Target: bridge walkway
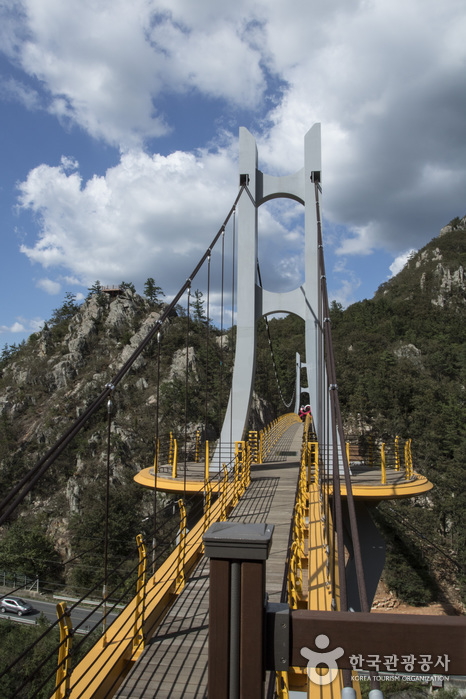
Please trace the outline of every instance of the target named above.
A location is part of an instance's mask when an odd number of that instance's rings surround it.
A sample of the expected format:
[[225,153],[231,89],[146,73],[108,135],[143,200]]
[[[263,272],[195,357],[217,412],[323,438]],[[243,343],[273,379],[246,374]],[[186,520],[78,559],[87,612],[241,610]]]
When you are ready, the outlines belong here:
[[[196,698],[207,697],[208,625],[209,585],[209,560],[203,557],[181,594],[146,647],[115,695],[121,699],[159,699]],[[276,445],[270,461],[252,468],[250,486],[229,516],[229,521],[234,520],[250,523],[266,522],[275,525],[271,550],[267,565],[267,589],[270,601],[280,602],[299,468],[303,425],[296,423],[290,427]]]

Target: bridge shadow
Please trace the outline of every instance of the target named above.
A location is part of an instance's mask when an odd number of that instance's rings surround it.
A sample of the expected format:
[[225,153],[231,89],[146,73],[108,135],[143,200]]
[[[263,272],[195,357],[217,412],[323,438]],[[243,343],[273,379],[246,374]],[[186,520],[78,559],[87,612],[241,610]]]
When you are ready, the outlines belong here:
[[277,477],[257,477],[254,473],[253,478],[250,486],[243,496],[238,504],[229,516],[227,520],[236,521],[241,520],[250,523],[256,523],[265,521],[270,512],[280,479]]

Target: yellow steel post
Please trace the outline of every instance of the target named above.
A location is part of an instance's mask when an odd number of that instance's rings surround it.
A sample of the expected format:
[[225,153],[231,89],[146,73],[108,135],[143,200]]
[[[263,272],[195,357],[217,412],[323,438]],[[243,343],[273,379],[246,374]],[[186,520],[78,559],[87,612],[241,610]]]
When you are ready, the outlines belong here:
[[289,699],[289,684],[288,671],[282,672],[276,672],[276,681],[277,695],[278,699]]
[[209,442],[210,441],[206,440],[205,447],[205,480],[208,481],[209,479],[210,462],[209,459]]
[[137,543],[139,560],[138,569],[138,575],[136,589],[136,600],[134,616],[133,635],[133,652],[132,657],[138,657],[144,648],[143,624],[144,622],[144,594],[146,571],[147,557],[142,535],[138,534],[136,538]]
[[221,499],[222,497],[221,506],[221,520],[224,521],[226,520],[226,494],[228,478],[228,473],[226,465],[222,463],[223,474],[223,478],[221,486]]
[[318,483],[320,482],[319,477],[319,445],[317,441],[316,441],[311,443],[311,444],[313,451],[314,468],[315,476],[315,482]]
[[204,488],[205,492],[204,518],[204,533],[209,528],[210,524],[211,502],[212,493],[212,489],[211,484],[209,479],[206,479]]
[[154,475],[154,477],[157,472],[158,474],[159,454],[159,440],[160,439],[156,438],[155,447],[155,452],[153,465]]
[[405,465],[405,480],[409,480],[410,476],[409,455],[409,446],[408,441],[410,440],[406,440],[404,449]]
[[173,435],[171,431],[170,433],[169,453],[168,460],[168,464],[171,465],[173,464]]
[[172,476],[174,479],[177,478],[177,458],[178,456],[177,441],[175,438],[173,441],[173,455],[172,472]]
[[412,439],[410,438],[408,441],[408,449],[409,469],[409,477],[412,478],[414,473],[413,468],[412,454],[411,447]]
[[251,479],[251,470],[252,460],[250,448],[247,442],[245,445],[245,470],[246,474],[245,481],[245,489],[249,486]]
[[58,618],[60,635],[60,641],[56,679],[55,691],[52,699],[62,699],[68,695],[70,686],[71,670],[72,627],[70,615],[65,602],[61,602],[56,605],[56,609]]
[[247,442],[243,441],[238,442],[240,459],[241,463],[240,495],[242,496],[247,486],[247,463],[246,443]]
[[387,481],[386,476],[386,462],[385,447],[385,443],[382,443],[381,448],[381,485],[385,485]]
[[196,435],[196,441],[195,456],[195,460],[194,458],[195,463],[199,463],[199,453],[200,435],[199,430],[197,430]]
[[396,471],[400,471],[400,467],[401,461],[400,463],[399,444],[399,438],[397,435],[395,438],[395,469]]
[[258,444],[258,435],[257,431],[249,431],[248,439],[251,449],[252,460],[257,463],[259,459]]
[[234,472],[234,485],[233,506],[237,505],[240,495],[239,493],[240,489],[240,469],[239,446],[240,443],[237,440],[235,443]]
[[183,500],[179,498],[178,503],[180,511],[180,526],[179,535],[178,558],[177,565],[176,588],[176,592],[181,591],[185,584],[184,566],[186,537],[186,511]]

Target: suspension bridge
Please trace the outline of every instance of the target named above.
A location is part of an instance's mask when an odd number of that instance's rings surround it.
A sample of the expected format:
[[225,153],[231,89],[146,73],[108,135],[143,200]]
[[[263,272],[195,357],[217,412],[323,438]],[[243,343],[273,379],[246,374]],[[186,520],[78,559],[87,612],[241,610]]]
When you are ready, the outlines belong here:
[[[103,621],[77,640],[87,620],[73,627],[71,607],[64,601],[57,605],[57,621],[36,643],[59,629],[59,641],[11,696],[37,696],[48,687],[54,699],[85,697],[207,697],[211,699],[302,696],[351,699],[360,696],[358,677],[366,673],[371,679],[371,699],[380,699],[378,674],[454,675],[466,673],[466,627],[463,617],[417,617],[369,613],[384,564],[384,543],[370,516],[367,504],[428,493],[433,484],[415,470],[410,439],[381,442],[364,435],[354,442],[345,437],[338,398],[324,260],[320,206],[321,186],[320,126],[316,124],[304,137],[304,168],[291,175],[274,177],[260,171],[255,140],[245,128],[240,131],[239,192],[223,224],[185,283],[111,381],[1,503],[1,525],[12,519],[40,480],[98,410],[108,408],[106,506],[108,519],[111,449],[112,403],[121,383],[149,347],[157,368],[154,462],[135,475],[136,483],[153,493],[152,541],[137,537],[137,562],[112,589],[107,564],[108,530],[105,534],[101,608]],[[232,272],[231,313],[236,329],[235,359],[229,397],[219,438],[211,444],[203,437],[189,433],[187,402],[184,430],[163,443],[159,422],[160,358],[166,324],[178,302],[187,300],[186,377],[189,373],[189,336],[192,286],[201,271],[207,275],[206,345],[211,341],[210,305],[211,269],[214,252],[219,250],[222,301],[224,296],[225,245],[231,245]],[[256,362],[256,328],[259,319],[275,313],[294,313],[305,321],[305,362],[297,354],[294,393],[286,412],[259,431],[248,429]],[[304,205],[304,282],[296,289],[282,294],[263,288],[258,261],[258,208],[273,198],[289,198]],[[172,530],[166,534],[167,509],[160,506],[159,493],[172,495]],[[4,671],[23,666],[34,648],[27,648]],[[302,400],[312,408],[303,421],[298,415]],[[53,657],[53,670],[43,673]],[[160,540],[170,541],[161,553]],[[223,302],[220,341],[223,337]],[[206,381],[206,405],[210,398]]]

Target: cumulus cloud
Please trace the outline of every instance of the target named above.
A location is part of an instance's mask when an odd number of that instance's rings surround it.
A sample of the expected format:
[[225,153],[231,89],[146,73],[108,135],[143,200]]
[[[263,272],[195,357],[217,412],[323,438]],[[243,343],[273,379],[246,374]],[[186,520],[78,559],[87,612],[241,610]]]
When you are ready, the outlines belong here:
[[361,280],[352,275],[352,276],[341,281],[340,286],[337,288],[329,291],[329,297],[330,301],[334,301],[340,304],[345,308],[355,301],[355,295],[357,290],[361,284]]
[[[3,15],[3,48],[36,84],[49,110],[63,123],[75,124],[93,136],[121,149],[121,161],[103,175],[84,179],[74,158],[66,157],[58,167],[45,163],[33,169],[20,185],[20,207],[33,213],[39,222],[38,237],[20,247],[30,260],[44,266],[52,282],[53,271],[73,276],[86,286],[97,278],[111,282],[161,275],[161,285],[169,288],[177,269],[203,251],[229,207],[236,189],[236,135],[222,134],[227,143],[215,148],[216,130],[227,122],[228,111],[237,108],[257,137],[261,170],[275,174],[295,171],[302,167],[304,134],[315,121],[322,122],[324,213],[331,230],[344,226],[330,241],[337,254],[349,259],[383,249],[397,258],[409,247],[418,248],[454,216],[463,214],[466,168],[464,65],[466,61],[466,11],[461,0],[380,0],[316,0],[289,5],[285,0],[242,0],[227,4],[211,0],[144,0],[85,3],[80,0],[22,0],[21,11]],[[293,286],[302,277],[302,222],[292,207],[285,212],[272,208],[260,212],[260,254],[267,286],[274,275],[282,287]],[[199,150],[161,155],[147,151],[181,122],[197,136],[190,108],[193,99],[204,99],[202,113],[207,121],[211,104],[224,103],[223,120],[210,122],[212,149],[198,142]],[[350,298],[359,282],[348,275],[337,298]],[[34,95],[11,83],[11,93],[33,106]],[[184,114],[177,120],[170,110],[170,98],[176,95]]]
[[26,330],[25,326],[21,323],[17,321],[10,326],[1,325],[0,328],[0,333],[20,333],[25,331]]
[[37,288],[41,289],[50,295],[57,295],[61,290],[61,284],[48,278],[41,278],[36,283]]
[[7,334],[21,334],[40,331],[43,327],[45,322],[43,318],[36,317],[28,319],[23,317],[18,317],[14,323],[10,326],[0,325],[0,333]]
[[[267,118],[271,126],[262,136],[266,159],[274,169],[287,160],[297,170],[302,159],[302,138],[309,125],[316,121],[322,121],[324,201],[326,216],[333,222],[345,223],[349,230],[349,240],[343,243],[343,252],[363,253],[378,248],[395,252],[406,247],[406,235],[416,247],[425,239],[426,231],[435,234],[462,201],[466,185],[466,143],[464,121],[466,94],[463,84],[466,46],[460,35],[466,30],[466,11],[456,0],[440,5],[434,1],[405,3],[396,0],[392,2],[334,3],[315,20],[311,3],[303,11],[311,26],[319,29],[319,37],[305,45],[297,41],[290,54],[277,48],[274,55],[276,68],[286,74],[288,86],[283,98]],[[280,46],[289,46],[285,22]],[[268,22],[268,32],[274,31],[274,22]],[[294,25],[288,33],[293,36]]]
[[394,261],[389,268],[390,272],[390,276],[396,276],[405,266],[408,261],[417,251],[415,249],[411,249],[404,252],[396,257]]
[[[247,18],[247,3],[236,3],[234,13],[219,12],[217,3],[205,2],[204,8],[192,3],[167,3],[144,0],[85,3],[80,0],[69,0],[66,5],[58,0],[22,0],[20,17],[16,12],[3,12],[5,41],[4,50],[18,62],[26,73],[39,79],[48,96],[48,110],[63,123],[77,124],[93,136],[125,150],[140,145],[147,139],[166,135],[171,129],[158,98],[165,93],[188,93],[194,90],[217,99],[225,99],[238,106],[257,107],[265,88],[261,53],[251,41]],[[225,55],[228,61],[228,76],[225,75]],[[202,15],[209,18],[208,23],[201,23]]]
[[[27,179],[19,185],[19,206],[32,212],[40,220],[40,232],[37,240],[30,246],[23,244],[20,250],[32,261],[40,264],[47,269],[64,269],[72,274],[67,277],[87,286],[97,278],[106,283],[117,283],[124,279],[140,284],[149,276],[155,277],[161,287],[172,288],[176,269],[187,274],[209,244],[226,216],[236,194],[236,176],[229,153],[225,151],[192,154],[176,152],[166,157],[133,150],[123,155],[119,164],[100,177],[96,176],[84,182],[78,170],[67,172],[64,164],[56,166],[41,165],[30,172]],[[51,288],[49,281],[42,284]]]
[[[19,184],[19,206],[24,211],[30,211],[39,223],[41,231],[32,245],[23,244],[19,248],[30,260],[48,270],[68,270],[55,281],[46,276],[36,284],[48,293],[58,293],[64,283],[89,285],[97,279],[104,283],[119,283],[122,279],[133,281],[141,291],[146,279],[152,275],[167,294],[175,293],[205,251],[223,222],[236,196],[237,173],[231,150],[236,144],[221,149],[194,153],[175,152],[168,156],[150,155],[140,150],[133,150],[122,155],[120,163],[101,176],[84,181],[79,171],[79,165],[71,158],[63,158],[59,166],[41,165],[30,172],[26,180]],[[303,264],[303,209],[294,204],[273,202],[260,209],[260,256],[264,285],[279,290],[296,287],[301,281]],[[226,256],[230,265],[232,257],[231,243],[227,243]],[[221,281],[213,271],[213,292]]]

